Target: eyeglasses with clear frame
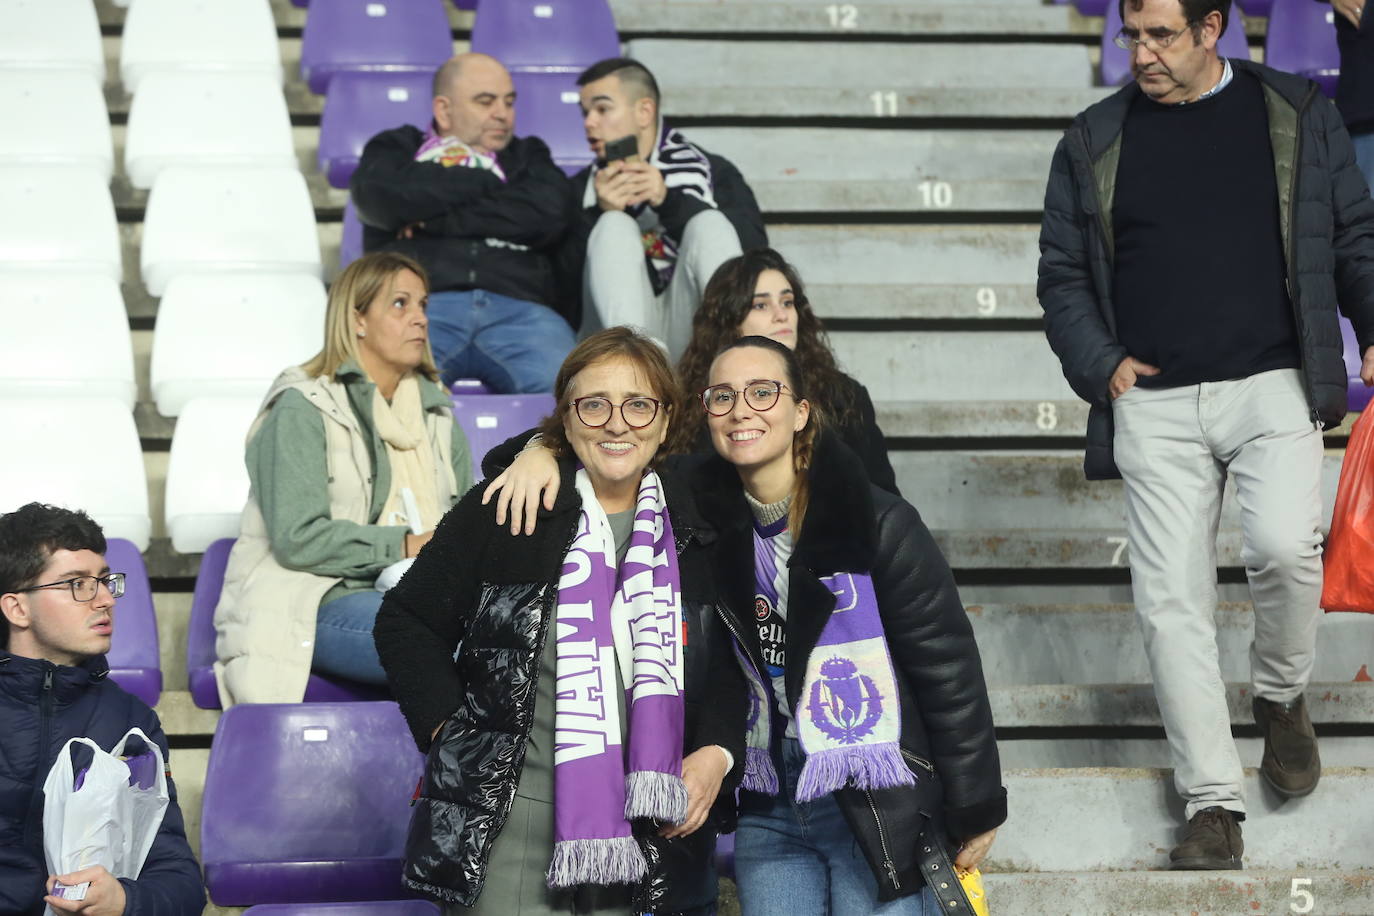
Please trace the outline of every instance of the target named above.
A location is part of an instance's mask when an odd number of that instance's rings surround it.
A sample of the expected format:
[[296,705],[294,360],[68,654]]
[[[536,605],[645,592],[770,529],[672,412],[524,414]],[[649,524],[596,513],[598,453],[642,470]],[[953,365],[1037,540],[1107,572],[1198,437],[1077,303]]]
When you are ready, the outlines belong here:
[[660,407],[660,400],[648,397],[636,397],[628,398],[617,404],[602,396],[586,396],[574,399],[570,405],[581,422],[586,426],[594,429],[603,427],[611,420],[614,410],[618,408],[626,425],[633,429],[641,429],[650,425],[655,419]]
[[89,576],[80,576],[58,581],[15,590],[20,593],[63,586],[68,586],[75,602],[89,602],[97,597],[99,585],[104,584],[112,598],[117,599],[124,594],[126,577],[125,573],[111,573],[103,577]]
[[776,380],[757,379],[747,382],[744,389],[736,390],[725,384],[708,387],[701,392],[701,399],[704,407],[711,416],[725,416],[733,410],[738,396],[742,395],[746,405],[751,409],[762,413],[771,409],[777,404],[781,394],[786,393],[795,398],[795,394],[789,391],[784,383]]
[[1183,34],[1196,26],[1198,22],[1190,21],[1182,28],[1169,34],[1153,36],[1147,35],[1137,38],[1127,35],[1124,26],[1113,39],[1113,43],[1119,48],[1133,54],[1138,46],[1143,45],[1150,51],[1155,52],[1168,48]]

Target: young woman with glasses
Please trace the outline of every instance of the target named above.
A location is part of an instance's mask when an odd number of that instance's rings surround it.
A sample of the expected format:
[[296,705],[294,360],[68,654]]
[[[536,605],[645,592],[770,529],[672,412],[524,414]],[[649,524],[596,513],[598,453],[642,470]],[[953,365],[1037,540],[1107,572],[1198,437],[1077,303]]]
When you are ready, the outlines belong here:
[[[839,369],[823,326],[811,306],[797,270],[772,248],[753,249],[724,262],[715,272],[705,290],[700,306],[693,318],[693,336],[678,365],[679,376],[689,392],[697,393],[706,386],[708,369],[717,352],[742,336],[757,335],[772,338],[795,352],[806,386],[842,441],[859,455],[872,482],[895,494],[899,492],[882,431],[877,423],[873,404],[866,387]],[[695,445],[702,451],[709,450],[703,425],[697,417],[686,427]]]
[[[746,755],[735,850],[736,873],[744,916],[833,916],[880,913],[890,916],[972,911],[958,876],[980,864],[1007,812],[991,713],[978,650],[951,573],[914,507],[870,482],[860,461],[822,421],[794,351],[774,339],[751,335],[730,343],[710,362],[700,398],[715,456],[684,461],[703,515],[716,531],[714,569],[730,626],[741,635],[739,656],[749,690]],[[529,449],[518,459],[528,465],[549,460],[540,449]]]
[[449,912],[493,914],[623,913],[708,914],[715,902],[714,846],[721,817],[733,814],[732,794],[744,769],[745,688],[717,604],[707,552],[714,535],[697,514],[690,486],[660,466],[661,450],[683,418],[684,400],[665,354],[653,341],[627,328],[611,328],[581,341],[561,366],[555,382],[556,409],[542,424],[543,445],[562,486],[530,539],[506,532],[474,489],[448,514],[410,571],[387,595],[373,634],[393,691],[428,761],[407,845],[404,879],[409,886],[451,904]]

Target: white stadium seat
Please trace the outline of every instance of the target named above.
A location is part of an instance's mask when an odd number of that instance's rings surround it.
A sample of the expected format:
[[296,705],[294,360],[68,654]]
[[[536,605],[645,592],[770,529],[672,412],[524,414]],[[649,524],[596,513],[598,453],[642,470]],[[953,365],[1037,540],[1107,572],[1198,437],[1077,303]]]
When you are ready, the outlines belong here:
[[105,60],[98,20],[93,0],[7,0],[0,9],[3,25],[0,29],[0,68],[47,68],[79,70],[93,78],[99,86],[105,79]]
[[182,70],[251,72],[266,75],[281,85],[283,73],[276,27],[268,0],[138,0],[129,7],[122,34],[120,69],[122,82],[129,93],[136,96],[145,76],[159,70]]
[[67,166],[0,167],[0,270],[40,269],[50,272],[86,272],[104,274],[118,282],[122,276],[121,251],[114,208],[108,184],[97,170]]
[[108,113],[100,81],[81,70],[0,69],[0,123],[5,127],[0,133],[0,166],[22,164],[45,165],[78,165],[93,168],[109,183],[113,168],[113,146]]
[[160,301],[151,362],[151,390],[159,412],[165,416],[178,416],[187,402],[198,397],[245,397],[261,400],[272,380],[288,366],[302,363],[320,351],[323,343],[326,294],[320,279],[303,274],[183,274],[170,280]]
[[262,403],[259,398],[199,398],[186,404],[177,422],[167,470],[165,517],[173,548],[182,553],[202,553],[215,539],[238,537],[240,517],[249,493],[250,484],[245,465],[246,435]]
[[0,428],[5,430],[9,447],[0,450],[0,513],[34,501],[82,509],[103,527],[106,536],[124,538],[146,551],[151,533],[146,474],[140,441],[134,420],[126,405],[112,398],[0,398]]
[[142,279],[151,295],[161,296],[170,278],[185,273],[261,272],[305,273],[320,279],[323,273],[313,206],[304,177],[293,168],[198,168],[179,166],[162,169],[150,193],[144,223],[141,256]]
[[0,397],[110,397],[120,402],[126,410],[133,410],[137,393],[128,318],[118,284],[106,275],[27,272],[0,272],[0,327],[4,327],[4,358],[0,360]]
[[288,109],[279,83],[257,73],[195,73],[164,71],[146,76],[130,108],[124,156],[125,169],[134,188],[150,189],[158,172],[166,166],[262,166],[295,168],[297,164]]

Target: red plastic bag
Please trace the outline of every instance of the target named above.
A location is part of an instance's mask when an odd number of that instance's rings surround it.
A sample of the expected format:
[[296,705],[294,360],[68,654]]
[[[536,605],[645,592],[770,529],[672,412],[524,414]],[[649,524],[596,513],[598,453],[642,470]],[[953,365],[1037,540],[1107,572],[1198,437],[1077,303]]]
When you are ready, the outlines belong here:
[[1326,610],[1374,613],[1374,421],[1370,418],[1374,410],[1366,410],[1354,424],[1342,464],[1332,522],[1324,553],[1324,578],[1322,605]]

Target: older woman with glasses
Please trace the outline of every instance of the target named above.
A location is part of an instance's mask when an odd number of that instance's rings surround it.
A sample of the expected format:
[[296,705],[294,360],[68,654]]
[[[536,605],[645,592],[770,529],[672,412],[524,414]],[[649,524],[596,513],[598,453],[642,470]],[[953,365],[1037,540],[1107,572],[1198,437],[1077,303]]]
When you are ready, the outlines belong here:
[[713,536],[698,516],[688,487],[657,467],[661,448],[683,416],[683,398],[664,353],[654,342],[627,328],[612,328],[585,339],[565,360],[555,382],[556,409],[540,427],[562,485],[533,538],[518,537],[499,526],[475,489],[448,515],[405,578],[386,597],[374,631],[381,662],[427,763],[407,845],[404,879],[408,886],[451,904],[450,913],[518,914],[591,913],[709,913],[716,896],[713,855],[719,821],[709,817],[719,795],[727,812],[742,769],[746,691],[715,601],[707,547]]

